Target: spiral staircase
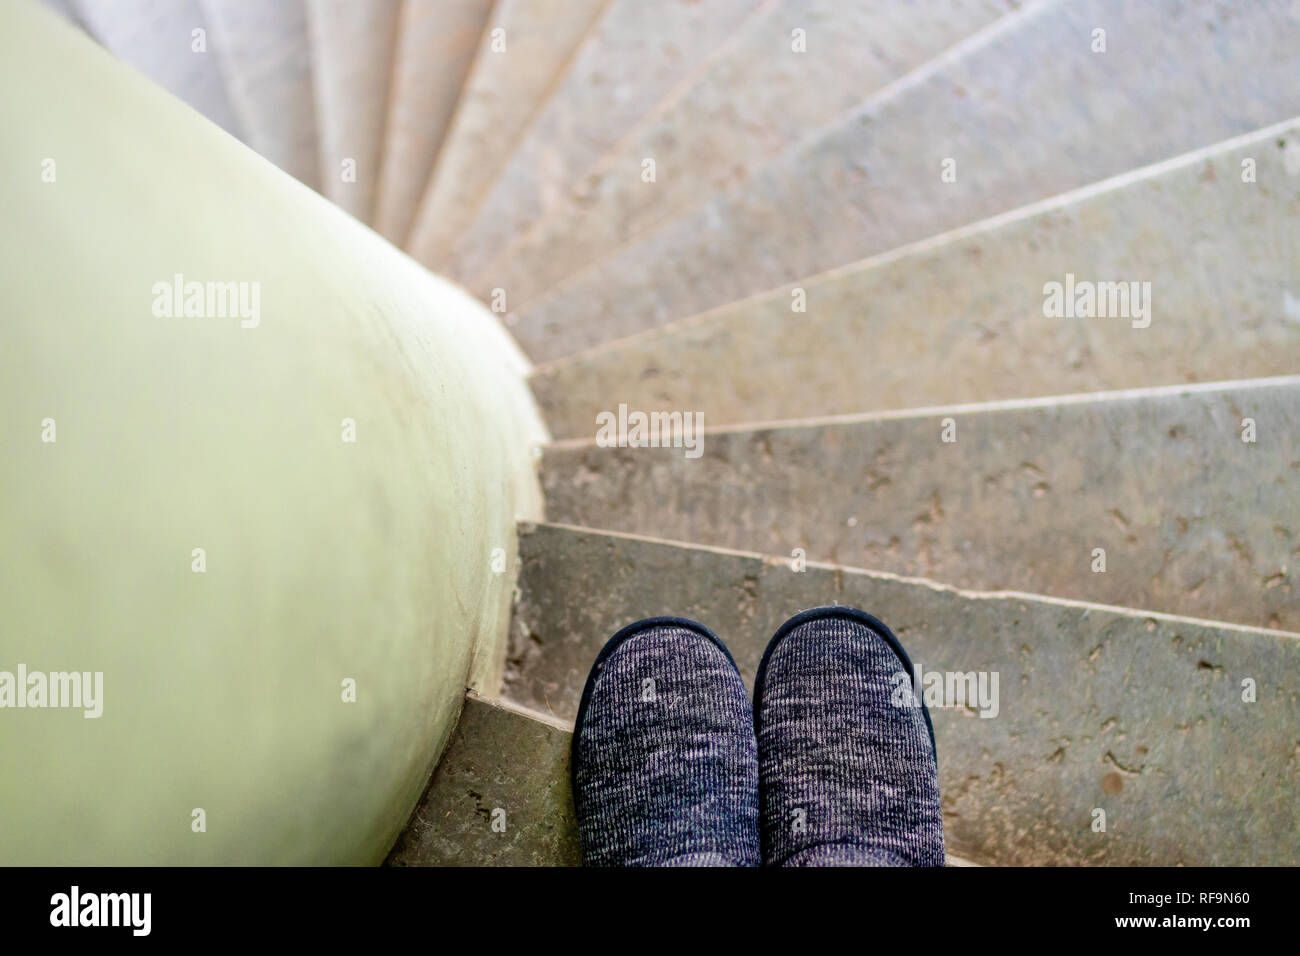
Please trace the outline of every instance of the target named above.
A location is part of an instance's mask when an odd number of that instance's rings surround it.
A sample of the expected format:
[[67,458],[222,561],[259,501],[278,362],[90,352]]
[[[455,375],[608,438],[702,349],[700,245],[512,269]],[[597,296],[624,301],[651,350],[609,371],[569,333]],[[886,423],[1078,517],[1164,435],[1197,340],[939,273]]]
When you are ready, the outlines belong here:
[[[500,685],[468,693],[449,745],[388,860],[391,865],[576,863],[567,768],[569,731],[586,671],[606,636],[641,616],[669,613],[701,619],[725,639],[750,682],[768,635],[796,609],[831,602],[860,606],[891,624],[923,672],[998,674],[997,716],[960,706],[933,709],[949,852],[969,864],[1300,864],[1300,288],[1300,2],[1090,0],[47,0],[100,44],[438,274],[455,280],[495,311],[533,362],[529,383],[553,437],[537,454],[547,521],[520,524],[511,635]],[[698,457],[679,442],[641,448],[598,440],[597,422],[620,409],[704,415]],[[1049,285],[1125,282],[1128,312],[1051,314]]]

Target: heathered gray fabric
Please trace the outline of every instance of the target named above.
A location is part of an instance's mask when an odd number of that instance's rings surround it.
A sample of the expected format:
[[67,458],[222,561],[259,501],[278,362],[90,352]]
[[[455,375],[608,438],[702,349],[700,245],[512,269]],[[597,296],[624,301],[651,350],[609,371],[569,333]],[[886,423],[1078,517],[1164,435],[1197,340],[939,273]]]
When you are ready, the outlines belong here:
[[624,639],[598,666],[575,742],[574,800],[585,866],[759,866],[757,753],[751,704],[741,677],[724,652],[705,636],[682,626],[659,625]]
[[871,850],[851,844],[821,844],[795,853],[781,864],[786,867],[856,867],[879,866],[907,866],[911,865],[907,859],[896,854],[880,850]]
[[945,860],[936,758],[921,708],[894,704],[904,666],[885,640],[861,622],[839,615],[818,618],[798,625],[782,637],[769,656],[762,680],[757,727],[764,864],[769,865],[814,866],[894,865],[942,866]]

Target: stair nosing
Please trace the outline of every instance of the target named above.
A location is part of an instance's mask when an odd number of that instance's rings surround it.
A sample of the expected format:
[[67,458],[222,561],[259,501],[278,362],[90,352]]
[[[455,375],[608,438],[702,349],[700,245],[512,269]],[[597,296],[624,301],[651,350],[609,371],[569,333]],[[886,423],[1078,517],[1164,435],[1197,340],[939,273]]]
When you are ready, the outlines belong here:
[[[844,572],[871,578],[921,586],[934,591],[950,593],[967,600],[1020,600],[1049,605],[1109,613],[1131,618],[1176,622],[1203,627],[1300,641],[1300,632],[1110,604],[1016,590],[991,591],[965,588],[927,578],[899,574],[892,572],[810,559],[804,561],[806,567],[820,570]],[[539,526],[574,533],[602,536],[762,561],[767,564],[789,565],[789,557],[647,535],[551,521],[525,521],[516,523],[521,535]]]
[[[1000,412],[1039,409],[1167,397],[1178,397],[1232,390],[1248,390],[1281,386],[1300,386],[1300,373],[1231,380],[1222,380],[1060,394],[897,409],[889,409],[802,418],[747,422],[701,427],[694,434],[717,435],[781,429],[810,428],[926,418],[942,415],[996,414]],[[543,446],[544,450],[568,450],[604,447],[593,437],[555,439]]]
[[489,696],[471,689],[466,692],[467,699],[525,718],[533,720],[558,730],[570,733],[574,731],[575,723],[567,720],[515,701],[503,692],[496,696]]

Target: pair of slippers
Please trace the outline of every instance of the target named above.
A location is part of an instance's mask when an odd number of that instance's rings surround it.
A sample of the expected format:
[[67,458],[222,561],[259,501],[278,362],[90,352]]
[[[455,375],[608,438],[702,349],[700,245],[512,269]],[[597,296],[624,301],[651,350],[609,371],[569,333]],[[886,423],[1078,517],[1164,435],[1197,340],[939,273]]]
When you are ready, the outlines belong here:
[[933,729],[923,701],[915,698],[912,662],[882,622],[856,609],[834,606],[808,610],[788,620],[771,639],[758,670],[752,706],[734,659],[714,633],[694,621],[669,617],[650,618],[621,629],[602,649],[587,680],[575,724],[570,767],[584,864],[598,866],[942,866],[945,858]]

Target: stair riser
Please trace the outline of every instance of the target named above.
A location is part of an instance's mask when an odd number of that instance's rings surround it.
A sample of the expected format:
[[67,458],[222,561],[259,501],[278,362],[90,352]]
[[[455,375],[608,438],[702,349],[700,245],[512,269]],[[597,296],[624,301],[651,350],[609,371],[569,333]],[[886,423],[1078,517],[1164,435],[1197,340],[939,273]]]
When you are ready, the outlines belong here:
[[[1209,864],[1294,863],[1300,858],[1299,819],[1292,791],[1295,754],[1291,730],[1300,718],[1300,645],[1294,637],[1012,597],[974,598],[922,584],[815,566],[798,573],[782,562],[542,526],[521,535],[522,574],[512,633],[512,669],[505,693],[528,706],[571,718],[588,669],[605,640],[627,622],[658,614],[684,615],[708,625],[727,643],[749,685],[770,634],[798,609],[832,602],[859,607],[885,620],[923,671],[998,672],[999,712],[993,719],[950,709],[933,709],[949,852],[988,864]],[[1240,681],[1248,676],[1257,682],[1257,703],[1242,702]],[[1106,832],[1091,830],[1096,808],[1106,811]]]
[[[688,322],[538,371],[531,383],[556,437],[590,437],[596,415],[615,399],[641,409],[700,409],[713,425],[1169,384],[1294,372],[1300,348],[1300,238],[1300,122],[1293,122],[1115,187],[1086,191],[1034,212],[852,268],[808,279]],[[1071,274],[1079,278],[1151,282],[1151,325],[1140,329],[1120,318],[1068,319],[1045,316],[1043,286]],[[1246,160],[1254,160],[1255,183],[1241,181]],[[804,289],[806,312],[794,312],[795,289]]]
[[[781,555],[802,547],[811,559],[913,575],[978,589],[1009,589],[1300,631],[1300,601],[1296,601],[1294,567],[1300,559],[1300,379],[1282,379],[1267,385],[1047,404],[979,412],[939,411],[927,415],[705,435],[696,459],[681,448],[552,447],[544,458],[547,520]],[[1242,442],[1244,418],[1255,420],[1256,442]],[[1105,549],[1105,571],[1094,571],[1095,549]]]
[[[1130,3],[1119,0],[1082,0],[1033,8],[983,44],[911,78],[839,125],[787,151],[750,181],[701,205],[626,246],[523,308],[514,330],[529,353],[540,362],[677,319],[1222,140],[1300,115],[1300,8],[1294,4]],[[1108,31],[1108,52],[1092,53],[1090,36],[1103,23]],[[956,160],[956,182],[943,181],[943,161]]]

